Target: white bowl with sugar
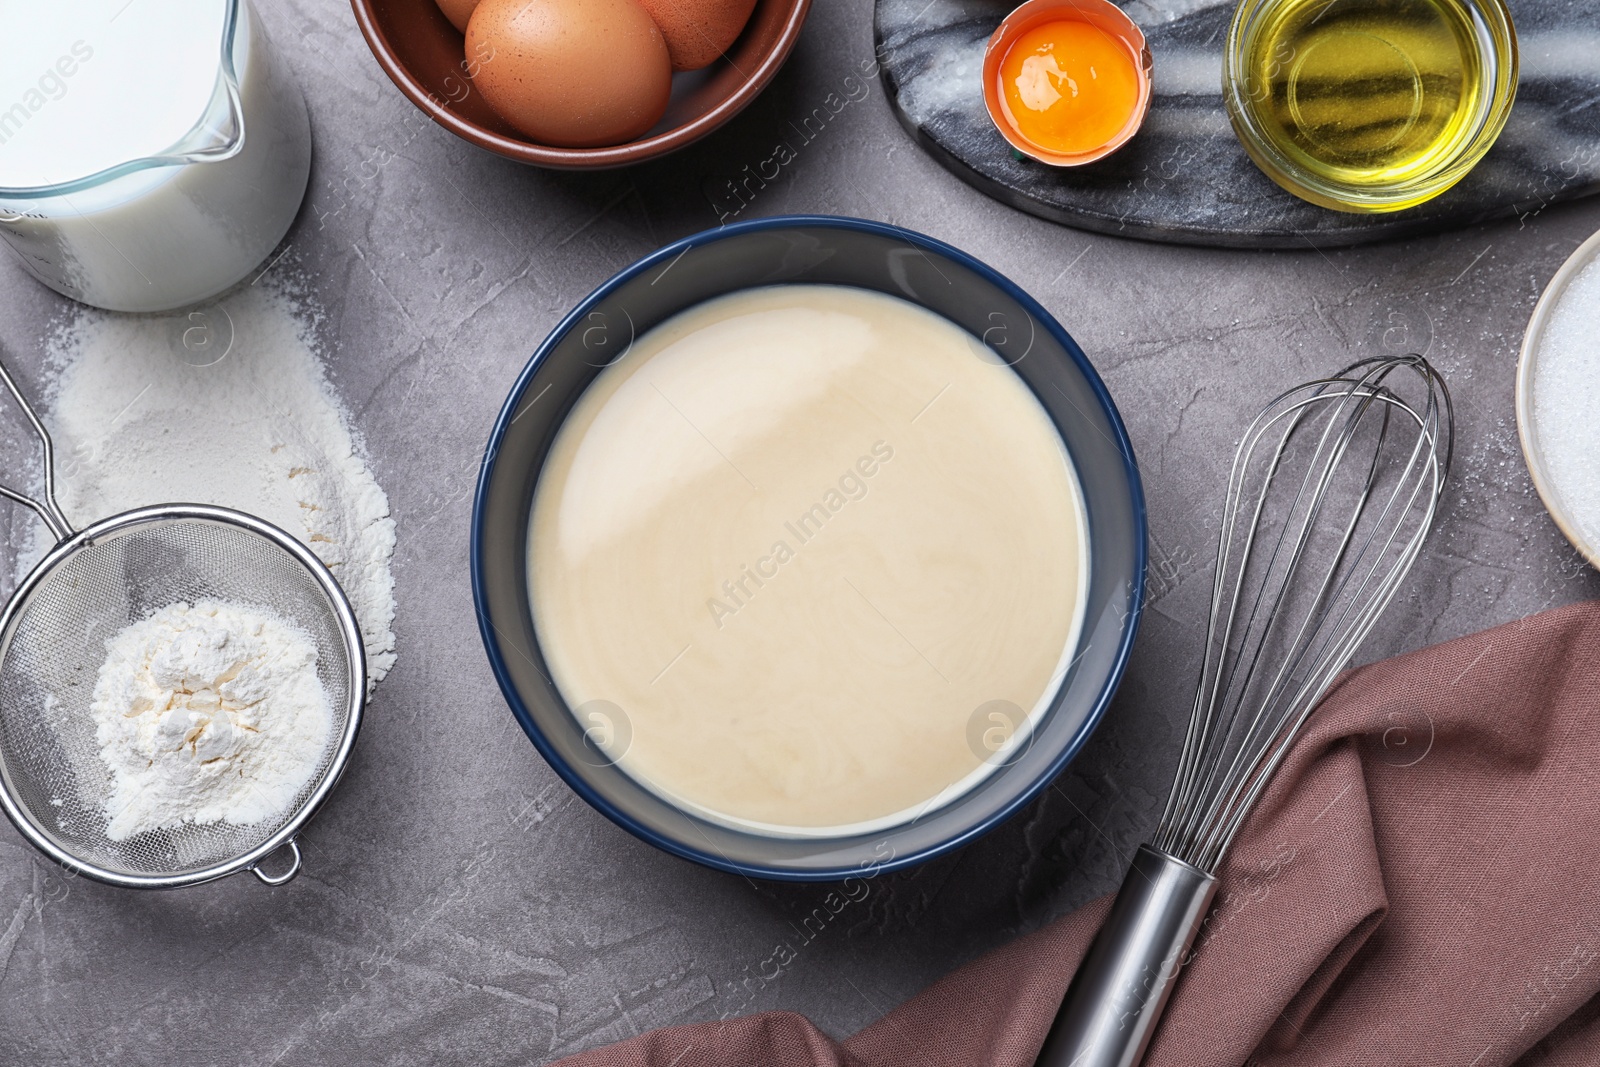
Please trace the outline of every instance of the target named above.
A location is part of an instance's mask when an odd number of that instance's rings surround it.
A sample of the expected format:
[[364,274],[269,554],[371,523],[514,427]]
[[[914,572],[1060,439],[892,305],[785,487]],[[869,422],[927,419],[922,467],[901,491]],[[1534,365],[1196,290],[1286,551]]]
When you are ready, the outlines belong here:
[[1600,568],[1600,232],[1583,243],[1554,275],[1537,304],[1523,338],[1516,385],[1516,414],[1522,450],[1538,493],[1565,536],[1592,564]]

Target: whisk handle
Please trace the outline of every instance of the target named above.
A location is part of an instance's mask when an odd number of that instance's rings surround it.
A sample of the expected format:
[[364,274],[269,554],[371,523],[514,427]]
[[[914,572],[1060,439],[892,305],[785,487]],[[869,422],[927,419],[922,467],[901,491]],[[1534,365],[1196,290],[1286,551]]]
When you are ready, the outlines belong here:
[[1036,1063],[1038,1067],[1135,1067],[1143,1058],[1177,976],[1217,890],[1216,877],[1145,844],[1138,851],[1111,910],[1072,981]]

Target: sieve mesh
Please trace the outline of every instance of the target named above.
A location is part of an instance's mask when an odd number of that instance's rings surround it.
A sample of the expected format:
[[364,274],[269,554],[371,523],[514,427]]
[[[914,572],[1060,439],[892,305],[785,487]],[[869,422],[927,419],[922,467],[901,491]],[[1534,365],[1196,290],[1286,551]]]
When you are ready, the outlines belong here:
[[[0,635],[0,778],[27,820],[81,866],[120,875],[170,877],[212,870],[259,848],[296,818],[326,776],[337,772],[345,736],[359,703],[352,691],[352,658],[361,655],[341,627],[338,607],[304,562],[263,532],[222,520],[163,515],[158,511],[103,532],[87,531],[65,551],[48,559],[14,610],[6,633]],[[311,778],[279,818],[248,826],[214,823],[145,832],[119,842],[106,836],[111,774],[100,755],[90,703],[109,639],[126,626],[172,603],[210,598],[266,608],[304,631],[317,646],[317,673],[329,696],[335,720],[319,764]]]

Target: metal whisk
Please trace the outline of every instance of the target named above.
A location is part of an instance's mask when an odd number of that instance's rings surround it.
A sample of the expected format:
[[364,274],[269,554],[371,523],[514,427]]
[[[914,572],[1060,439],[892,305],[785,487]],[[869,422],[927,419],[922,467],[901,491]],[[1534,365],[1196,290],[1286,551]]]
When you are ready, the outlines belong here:
[[1203,664],[1183,750],[1166,810],[1151,842],[1140,847],[1104,925],[1080,966],[1037,1061],[1040,1067],[1134,1067],[1143,1057],[1180,969],[1217,891],[1216,873],[1234,839],[1316,705],[1399,590],[1431,526],[1452,456],[1452,414],[1449,393],[1439,373],[1419,355],[1358,361],[1335,377],[1306,383],[1275,398],[1251,424],[1236,451],[1225,504]]

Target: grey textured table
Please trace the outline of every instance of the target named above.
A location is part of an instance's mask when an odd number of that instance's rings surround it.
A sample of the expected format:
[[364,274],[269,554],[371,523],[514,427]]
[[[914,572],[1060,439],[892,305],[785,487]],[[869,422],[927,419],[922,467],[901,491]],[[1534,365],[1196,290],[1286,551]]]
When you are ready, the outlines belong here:
[[[426,124],[377,69],[341,0],[262,0],[263,15],[305,85],[317,138],[312,190],[287,246],[322,294],[333,376],[368,443],[398,523],[399,664],[378,691],[347,779],[307,834],[306,873],[279,891],[246,876],[173,894],[132,894],[66,878],[0,827],[0,1064],[533,1064],[659,1025],[777,1007],[806,1012],[834,1034],[850,1033],[959,963],[1110,889],[1159,812],[1190,693],[1219,491],[1234,434],[1269,392],[1383,347],[1426,347],[1457,391],[1459,462],[1439,533],[1415,571],[1416,594],[1395,607],[1367,652],[1375,658],[1600,593],[1600,577],[1581,563],[1540,508],[1519,454],[1511,405],[1515,352],[1534,299],[1557,264],[1600,223],[1600,201],[1551,209],[1523,220],[1347,251],[1229,252],[1152,245],[1068,230],[985,200],[921,153],[891,116],[876,82],[857,73],[871,54],[870,4],[820,0],[790,65],[752,109],[710,140],[656,166],[596,175],[544,174],[491,157]],[[1146,476],[1154,542],[1151,607],[1122,694],[1086,752],[1038,804],[963,853],[872,883],[871,893],[810,935],[802,925],[825,888],[751,883],[658,854],[586,808],[545,766],[506,712],[477,640],[467,579],[467,523],[477,456],[505,390],[537,341],[593,285],[656,245],[716,223],[735,208],[745,217],[797,210],[886,218],[962,246],[1016,279],[1058,315],[1100,367],[1125,416]],[[64,305],[5,260],[0,267],[0,344],[34,383],[38,342]],[[815,108],[828,117],[777,176],[734,200],[726,183],[754,172]]]

